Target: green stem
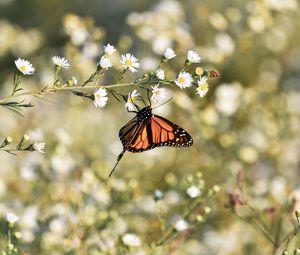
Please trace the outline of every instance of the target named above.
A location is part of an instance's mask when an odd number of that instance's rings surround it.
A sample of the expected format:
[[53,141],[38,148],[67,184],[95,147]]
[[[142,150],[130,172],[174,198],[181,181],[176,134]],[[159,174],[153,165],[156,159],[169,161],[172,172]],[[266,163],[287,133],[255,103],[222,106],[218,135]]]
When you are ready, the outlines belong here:
[[17,71],[19,70],[15,71],[14,78],[13,86],[13,90],[11,95],[14,95],[18,90],[18,89],[20,82],[20,77],[21,75],[19,71]]
[[[107,88],[105,89],[120,87],[136,86],[145,85],[149,85],[158,82],[147,82],[143,83],[135,84],[132,82],[128,83],[123,83],[115,84],[103,85],[83,86],[85,87],[79,86],[73,86],[59,87],[47,89],[47,88],[40,91],[30,91],[12,95],[0,99],[0,103],[20,97],[27,96],[41,96],[43,95],[55,93],[60,91],[81,90],[88,90],[100,88]],[[168,85],[172,84],[168,81],[161,81],[160,84]]]

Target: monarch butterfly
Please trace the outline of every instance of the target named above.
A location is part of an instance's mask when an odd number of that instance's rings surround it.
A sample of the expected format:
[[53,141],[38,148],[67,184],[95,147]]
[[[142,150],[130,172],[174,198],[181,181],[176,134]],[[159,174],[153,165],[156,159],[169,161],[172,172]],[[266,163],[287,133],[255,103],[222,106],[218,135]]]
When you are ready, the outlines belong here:
[[166,146],[177,147],[187,147],[192,146],[193,142],[192,138],[184,129],[168,120],[160,116],[152,114],[152,110],[151,106],[147,106],[137,111],[131,111],[136,113],[136,116],[132,119],[124,126],[120,129],[119,133],[119,137],[121,141],[123,146],[123,150],[118,156],[117,161],[109,176],[110,177],[114,171],[116,167],[126,151],[134,153],[146,151],[152,149],[156,147]]

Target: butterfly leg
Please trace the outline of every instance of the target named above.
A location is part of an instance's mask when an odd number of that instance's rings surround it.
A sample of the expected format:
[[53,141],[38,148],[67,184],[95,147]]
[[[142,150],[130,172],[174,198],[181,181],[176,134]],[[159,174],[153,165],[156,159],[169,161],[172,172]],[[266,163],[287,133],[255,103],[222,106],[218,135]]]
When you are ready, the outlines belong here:
[[109,175],[110,178],[111,176],[115,170],[115,169],[122,158],[126,151],[127,150],[123,150],[118,156],[117,161],[115,165],[111,171]]

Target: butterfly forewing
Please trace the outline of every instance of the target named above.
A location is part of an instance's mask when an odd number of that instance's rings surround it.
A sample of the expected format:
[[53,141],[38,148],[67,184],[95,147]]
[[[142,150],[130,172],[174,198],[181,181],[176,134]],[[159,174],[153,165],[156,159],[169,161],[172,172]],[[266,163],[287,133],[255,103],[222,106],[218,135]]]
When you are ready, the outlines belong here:
[[156,147],[166,146],[177,147],[187,147],[192,145],[193,141],[190,135],[182,128],[168,120],[162,117],[156,115],[152,115],[151,119],[144,120],[136,136],[128,146],[127,150],[131,152],[141,152],[152,149]]

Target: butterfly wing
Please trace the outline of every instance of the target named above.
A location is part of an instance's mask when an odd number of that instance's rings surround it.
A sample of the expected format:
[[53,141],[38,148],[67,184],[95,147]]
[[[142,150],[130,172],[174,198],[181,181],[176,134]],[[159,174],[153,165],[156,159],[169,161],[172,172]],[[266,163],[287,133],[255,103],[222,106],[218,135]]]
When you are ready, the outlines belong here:
[[177,147],[190,147],[193,143],[193,139],[184,129],[168,120],[160,116],[154,115],[150,119],[144,120],[136,136],[128,146],[127,150],[131,152],[141,152],[152,149],[156,147],[166,146]]

